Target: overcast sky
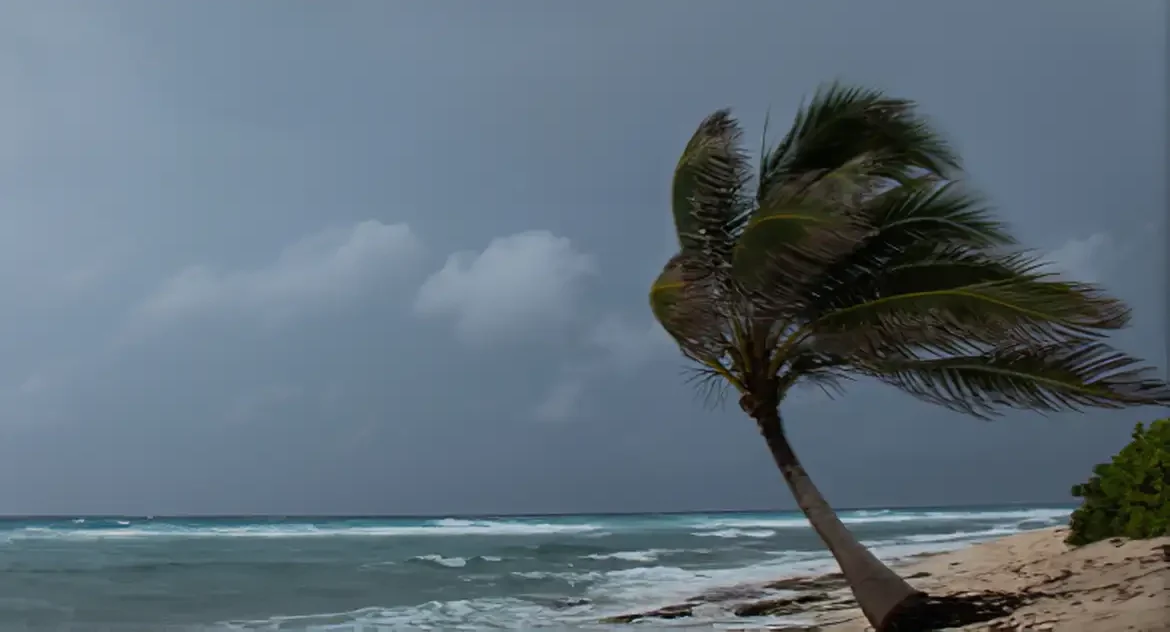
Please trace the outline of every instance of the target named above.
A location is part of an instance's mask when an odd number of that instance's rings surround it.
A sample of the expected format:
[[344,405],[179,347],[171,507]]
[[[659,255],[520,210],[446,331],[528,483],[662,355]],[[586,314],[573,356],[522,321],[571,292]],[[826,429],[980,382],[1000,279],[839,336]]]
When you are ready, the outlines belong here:
[[[757,140],[768,108],[777,127],[819,83],[839,77],[917,100],[961,150],[971,174],[1027,245],[1047,251],[1072,275],[1105,285],[1135,307],[1135,326],[1116,342],[1164,367],[1166,8],[1157,0],[935,3],[460,0],[437,2],[222,0],[199,2],[25,0],[0,4],[0,345],[0,514],[320,513],[491,513],[792,507],[791,499],[752,424],[733,404],[711,411],[684,381],[683,361],[651,324],[645,290],[673,249],[667,197],[671,168],[698,121],[715,109],[731,105]],[[830,500],[841,507],[1069,500],[1067,488],[1125,443],[1133,423],[1158,416],[1154,409],[1051,417],[1014,413],[990,425],[930,407],[881,386],[861,383],[838,401],[800,392],[784,405],[794,443]]]

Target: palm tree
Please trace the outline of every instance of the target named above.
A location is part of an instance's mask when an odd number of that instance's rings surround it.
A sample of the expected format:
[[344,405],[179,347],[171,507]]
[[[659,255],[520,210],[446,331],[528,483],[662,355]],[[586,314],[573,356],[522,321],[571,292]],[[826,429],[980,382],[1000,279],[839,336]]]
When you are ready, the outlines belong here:
[[778,145],[762,149],[756,177],[741,143],[741,128],[726,109],[705,118],[685,148],[674,175],[672,207],[680,248],[651,287],[650,301],[654,314],[704,380],[736,389],[742,409],[754,419],[797,503],[840,566],[864,614],[877,631],[920,629],[930,602],[855,540],[817,489],[787,440],[779,406],[796,383],[815,383],[832,392],[854,376],[880,380],[923,400],[986,419],[1009,407],[1047,412],[1095,407],[1117,408],[1170,402],[1170,390],[1136,359],[1109,347],[1102,337],[1128,324],[1128,307],[1091,285],[1063,280],[1047,271],[1038,258],[1020,249],[1010,234],[957,179],[962,174],[957,156],[908,100],[890,98],[879,91],[833,84],[817,90]]

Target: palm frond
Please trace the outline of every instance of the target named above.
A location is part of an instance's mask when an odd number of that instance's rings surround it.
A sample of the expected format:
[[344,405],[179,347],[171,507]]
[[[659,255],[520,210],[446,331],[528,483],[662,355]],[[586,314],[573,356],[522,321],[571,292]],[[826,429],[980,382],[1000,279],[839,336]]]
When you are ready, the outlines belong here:
[[1048,343],[1071,339],[1094,339],[1128,324],[1130,312],[1124,304],[1087,285],[1054,280],[1050,276],[1034,271],[1039,262],[1019,254],[997,257],[943,250],[923,260],[889,267],[870,277],[872,282],[837,288],[833,301],[842,306],[822,314],[804,328],[807,335],[814,336],[822,349],[854,355],[885,355],[919,353],[928,350],[942,355],[969,353],[1016,342]]
[[1016,241],[1003,224],[991,216],[991,211],[978,196],[958,182],[942,182],[929,179],[917,179],[894,187],[873,198],[860,210],[877,233],[872,243],[879,244],[905,246],[907,238],[920,240],[925,238],[975,248],[991,248],[1016,245]]
[[[835,217],[828,206],[796,201],[790,205],[776,204],[753,215],[735,245],[732,260],[733,275],[747,286],[768,286],[773,279],[768,278],[769,268],[782,268],[787,271],[802,261],[816,262],[820,259],[814,249],[817,244],[826,242],[816,237],[829,232],[829,223],[843,225],[841,218]],[[824,253],[824,258],[837,255],[835,250],[830,253]]]
[[849,370],[848,361],[842,357],[813,350],[811,346],[793,353],[784,372],[785,380],[781,380],[781,388],[793,384],[798,380],[817,387],[828,397],[833,398],[844,393],[844,382],[854,379]]
[[860,285],[870,285],[891,267],[927,260],[935,263],[937,251],[967,252],[1013,245],[1014,241],[1001,224],[995,221],[974,196],[963,192],[953,184],[926,183],[900,186],[879,195],[857,210],[857,221],[869,227],[852,247],[819,274],[803,279],[803,290],[809,310],[803,317],[813,319],[833,308],[851,304]]
[[900,358],[874,363],[861,367],[862,371],[925,401],[986,419],[999,413],[1004,408],[1018,408],[1052,412],[1080,410],[1087,407],[1118,408],[1137,405],[1170,405],[1170,389],[1138,360],[1099,342],[1066,341],[1047,345],[1021,345],[975,356],[917,360]]
[[732,244],[751,208],[751,198],[744,192],[752,177],[750,163],[742,145],[742,130],[728,110],[720,110],[709,116],[701,123],[684,150],[675,171],[672,189],[672,210],[681,250],[689,254],[703,254],[712,261],[726,261],[730,256]]
[[734,303],[722,299],[719,286],[710,282],[710,277],[690,263],[704,258],[680,253],[669,261],[651,287],[649,298],[651,309],[655,317],[684,353],[696,361],[709,366],[713,363],[722,363],[731,345],[727,310],[734,308]]
[[790,131],[762,161],[757,196],[762,202],[771,195],[777,184],[787,182],[802,174],[825,174],[866,155],[870,165],[869,172],[873,177],[900,181],[926,173],[944,176],[959,169],[959,158],[924,118],[918,115],[914,101],[889,97],[877,90],[831,83],[819,88],[809,103],[801,108]]
[[867,229],[843,213],[829,199],[798,194],[791,197],[774,197],[752,215],[735,245],[731,262],[731,275],[760,316],[776,318],[784,314],[796,314],[806,298],[801,280],[822,275],[829,266],[850,252]]

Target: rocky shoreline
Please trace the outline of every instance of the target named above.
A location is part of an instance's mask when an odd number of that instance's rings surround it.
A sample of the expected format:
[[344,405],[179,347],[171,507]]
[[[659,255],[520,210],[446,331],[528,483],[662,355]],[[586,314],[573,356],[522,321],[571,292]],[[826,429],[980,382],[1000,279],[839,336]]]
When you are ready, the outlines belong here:
[[[1072,550],[1062,542],[1067,529],[1061,528],[1028,532],[950,552],[909,558],[898,564],[899,570],[914,586],[940,598],[978,601],[989,611],[982,623],[947,629],[1082,632],[1164,632],[1170,629],[1170,538],[1139,541],[1112,540]],[[839,572],[816,576],[787,578],[763,584],[739,586],[705,592],[677,604],[605,618],[602,623],[613,625],[634,624],[693,617],[707,608],[734,614],[744,625],[735,630],[785,630],[791,632],[862,632],[869,629]],[[791,619],[791,623],[752,623],[762,617]]]
[[[715,590],[699,594],[683,602],[651,610],[614,616],[603,619],[603,623],[613,624],[626,623],[657,619],[674,619],[694,616],[695,609],[708,605],[720,605],[726,607],[737,617],[788,616],[817,612],[830,612],[834,610],[845,610],[855,606],[843,576],[837,572],[820,576],[788,578],[753,586],[738,586]],[[796,593],[788,597],[768,596],[783,591]]]

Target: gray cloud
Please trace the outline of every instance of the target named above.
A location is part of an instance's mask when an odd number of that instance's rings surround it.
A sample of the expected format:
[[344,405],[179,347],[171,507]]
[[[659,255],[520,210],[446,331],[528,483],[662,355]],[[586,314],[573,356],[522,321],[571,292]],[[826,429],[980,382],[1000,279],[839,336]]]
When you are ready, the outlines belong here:
[[553,422],[561,422],[569,420],[579,414],[583,396],[587,385],[586,376],[580,371],[566,371],[565,375],[555,382],[552,387],[536,407],[534,415],[538,421]]
[[419,289],[413,306],[420,316],[453,317],[456,331],[465,341],[481,344],[547,329],[573,319],[582,281],[595,272],[593,257],[575,250],[569,239],[539,229],[493,239],[481,253],[459,252],[450,256],[443,267],[428,278]]
[[[670,337],[655,320],[637,325],[627,318],[614,313],[609,313],[587,328],[579,351],[561,368],[561,377],[554,382],[537,407],[535,415],[537,419],[563,421],[580,418],[588,413],[591,384],[613,378],[628,379],[656,359],[681,356]],[[601,351],[600,355],[590,355],[595,350]]]
[[406,224],[387,225],[370,219],[346,229],[329,229],[303,238],[283,249],[275,261],[258,268],[219,272],[205,265],[189,266],[169,279],[135,308],[131,325],[132,332],[161,328],[189,319],[214,316],[253,318],[270,323],[284,322],[307,311],[323,309],[371,289],[372,284],[391,274],[402,274],[417,262],[423,251],[421,242]]
[[674,342],[666,332],[657,322],[652,320],[648,323],[634,324],[628,319],[615,314],[606,314],[589,333],[589,342],[605,350],[613,361],[621,368],[630,369],[644,365],[653,355],[674,350]]
[[1091,283],[1103,280],[1108,276],[1115,255],[1113,241],[1106,232],[1098,232],[1081,239],[1071,239],[1046,256],[1053,270],[1068,278]]

